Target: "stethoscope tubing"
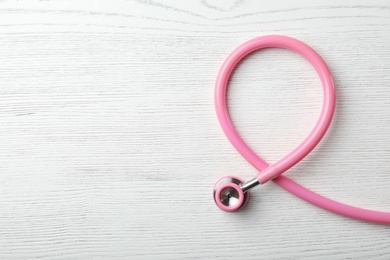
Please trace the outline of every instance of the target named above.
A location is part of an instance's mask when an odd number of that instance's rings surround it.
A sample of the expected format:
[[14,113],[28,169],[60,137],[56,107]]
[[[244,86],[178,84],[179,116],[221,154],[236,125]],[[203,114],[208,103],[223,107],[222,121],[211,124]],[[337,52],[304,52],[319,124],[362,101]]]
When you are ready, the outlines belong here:
[[[257,177],[260,184],[264,184],[286,171],[297,163],[313,150],[325,134],[332,120],[335,108],[336,98],[335,89],[332,77],[327,66],[321,57],[310,47],[304,43],[290,37],[275,35],[258,37],[244,43],[234,50],[228,57],[223,64],[218,74],[215,87],[215,107],[219,121],[227,137],[233,145],[246,160],[259,170]],[[300,54],[308,60],[314,67],[320,77],[323,88],[323,104],[320,116],[314,128],[301,144],[291,152],[277,162],[269,166],[255,153],[250,148],[241,138],[235,129],[228,112],[226,97],[227,86],[231,73],[240,60],[241,60],[251,52],[268,47],[275,47],[288,49]]]

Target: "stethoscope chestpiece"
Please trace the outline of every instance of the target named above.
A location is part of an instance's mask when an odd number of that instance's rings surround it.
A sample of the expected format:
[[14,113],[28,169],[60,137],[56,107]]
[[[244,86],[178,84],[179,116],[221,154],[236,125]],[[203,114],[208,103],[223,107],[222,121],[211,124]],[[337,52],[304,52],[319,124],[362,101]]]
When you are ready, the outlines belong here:
[[224,176],[216,182],[213,188],[213,194],[214,200],[217,206],[221,209],[229,212],[236,211],[244,207],[247,203],[249,199],[249,193],[244,191],[242,187],[245,181],[235,176]]

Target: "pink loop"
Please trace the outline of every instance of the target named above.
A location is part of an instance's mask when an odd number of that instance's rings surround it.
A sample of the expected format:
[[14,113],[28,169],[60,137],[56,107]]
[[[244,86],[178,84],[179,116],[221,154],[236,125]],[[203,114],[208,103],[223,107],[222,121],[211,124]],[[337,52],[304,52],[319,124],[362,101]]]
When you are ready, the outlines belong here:
[[[349,217],[361,220],[386,224],[390,224],[390,213],[373,211],[350,206],[328,199],[306,189],[285,176],[279,176],[292,167],[310,153],[320,141],[326,132],[331,122],[334,112],[336,99],[334,83],[330,72],[327,66],[321,57],[310,47],[304,43],[295,39],[285,36],[271,35],[269,36],[258,37],[244,43],[235,49],[228,57],[223,64],[218,74],[215,87],[215,106],[219,122],[225,134],[236,149],[243,157],[259,171],[256,177],[261,184],[265,183],[272,180],[281,187],[298,197],[312,204],[332,212]],[[298,147],[274,164],[269,165],[250,149],[247,145],[241,138],[235,129],[228,112],[226,98],[226,94],[229,77],[237,63],[247,55],[255,51],[270,47],[275,47],[288,49],[300,54],[310,62],[317,72],[321,80],[323,91],[323,104],[321,113],[314,128]]]
[[[257,176],[260,183],[264,183],[278,176],[293,166],[301,160],[315,147],[325,134],[331,122],[335,107],[335,90],[333,81],[330,73],[325,63],[317,53],[307,45],[295,39],[283,36],[266,36],[253,39],[242,44],[230,54],[223,64],[217,77],[215,91],[215,106],[219,121],[227,137],[240,154],[250,163],[261,172]],[[248,147],[236,131],[228,113],[226,98],[227,84],[231,73],[239,61],[251,52],[268,47],[276,47],[288,49],[297,52],[307,59],[314,67],[320,77],[323,87],[324,100],[322,108],[321,114],[314,128],[307,138],[295,149],[286,156],[274,164],[270,166]]]

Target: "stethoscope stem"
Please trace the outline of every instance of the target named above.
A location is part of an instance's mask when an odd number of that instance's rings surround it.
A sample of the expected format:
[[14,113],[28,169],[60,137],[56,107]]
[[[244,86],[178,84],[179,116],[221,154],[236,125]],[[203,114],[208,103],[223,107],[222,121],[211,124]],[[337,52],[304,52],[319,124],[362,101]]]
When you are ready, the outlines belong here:
[[241,191],[242,189],[243,193],[245,193],[251,189],[259,185],[260,185],[260,183],[257,178],[258,177],[256,177],[252,179],[247,182],[244,183],[240,185]]

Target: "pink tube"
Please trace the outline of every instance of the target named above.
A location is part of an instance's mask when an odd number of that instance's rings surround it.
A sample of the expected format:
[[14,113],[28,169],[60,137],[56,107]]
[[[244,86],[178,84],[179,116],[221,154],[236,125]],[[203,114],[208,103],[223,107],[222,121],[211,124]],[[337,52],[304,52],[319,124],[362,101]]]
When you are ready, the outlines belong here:
[[390,224],[390,212],[383,212],[364,209],[344,204],[327,198],[318,194],[307,189],[285,176],[282,175],[272,180],[275,182],[275,183],[287,191],[300,198],[316,206],[331,212],[351,218],[363,221],[366,221],[381,224]]
[[[310,153],[320,141],[326,132],[331,122],[334,113],[336,97],[334,83],[330,72],[327,66],[321,57],[310,47],[304,43],[290,37],[274,35],[258,37],[244,43],[234,50],[228,57],[223,64],[218,74],[215,87],[215,107],[220,124],[225,134],[236,149],[243,157],[259,171],[256,177],[261,184],[265,183],[272,180],[281,187],[298,197],[314,205],[335,213],[360,220],[386,224],[390,224],[390,213],[378,212],[350,206],[334,201],[319,195],[299,185],[287,177],[280,175],[292,167]],[[298,53],[307,59],[315,69],[320,77],[323,88],[323,104],[320,116],[314,128],[298,147],[274,164],[269,165],[250,149],[247,145],[241,138],[235,129],[228,112],[226,98],[226,94],[229,77],[234,68],[240,60],[250,53],[267,47],[275,47],[288,49]]]

